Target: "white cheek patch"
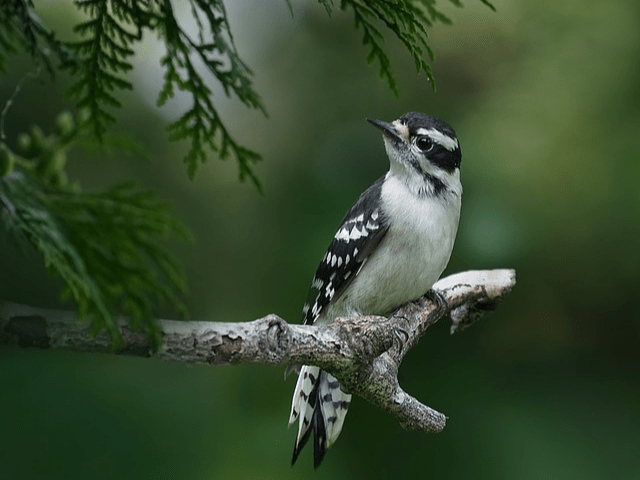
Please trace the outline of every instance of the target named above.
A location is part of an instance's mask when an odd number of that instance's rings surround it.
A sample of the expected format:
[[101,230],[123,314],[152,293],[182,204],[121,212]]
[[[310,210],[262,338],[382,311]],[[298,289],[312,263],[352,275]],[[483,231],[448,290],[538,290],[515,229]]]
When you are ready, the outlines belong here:
[[459,148],[459,145],[457,140],[446,135],[439,131],[435,129],[429,129],[421,128],[417,130],[417,134],[427,136],[436,143],[440,145],[449,151],[453,151]]
[[395,120],[392,124],[395,128],[396,132],[400,137],[406,141],[409,139],[409,130],[408,126],[404,124],[399,120]]

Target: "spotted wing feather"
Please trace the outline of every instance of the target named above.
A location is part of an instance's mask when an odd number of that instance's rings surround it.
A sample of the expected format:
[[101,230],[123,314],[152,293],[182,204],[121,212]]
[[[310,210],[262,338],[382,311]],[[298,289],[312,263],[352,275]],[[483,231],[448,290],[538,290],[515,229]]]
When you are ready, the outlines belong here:
[[[362,194],[343,220],[315,274],[307,301],[303,310],[304,323],[309,325],[316,322],[326,307],[339,298],[357,275],[363,265],[387,232],[388,226],[379,208],[383,177]],[[314,366],[302,366],[293,395],[289,426],[298,421],[298,429],[292,457],[293,464],[313,431],[314,435],[314,466],[318,467],[326,451],[337,438],[341,430],[352,396],[342,391],[336,378]],[[324,321],[331,322],[333,318],[328,318]]]
[[379,208],[383,176],[364,192],[346,215],[334,237],[314,276],[307,300],[303,309],[303,323],[309,325],[315,323],[325,307],[339,298],[357,275],[364,262],[375,249],[388,231],[388,225]]

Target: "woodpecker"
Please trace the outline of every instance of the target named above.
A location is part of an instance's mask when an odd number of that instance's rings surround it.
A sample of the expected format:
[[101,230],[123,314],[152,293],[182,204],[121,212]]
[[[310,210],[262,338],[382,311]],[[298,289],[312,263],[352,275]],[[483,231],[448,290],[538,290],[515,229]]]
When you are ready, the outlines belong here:
[[[439,278],[448,263],[454,244],[460,216],[462,189],[460,178],[461,151],[455,131],[445,122],[422,113],[409,112],[391,123],[373,119],[367,120],[381,131],[390,166],[390,170],[368,188],[346,214],[316,271],[303,312],[303,324],[328,324],[336,318],[364,315],[387,315],[396,308],[425,294]],[[299,420],[292,458],[292,466],[313,432],[314,468],[319,467],[327,450],[339,436],[352,396],[342,391],[337,378],[315,366],[302,366],[295,387],[288,426]]]

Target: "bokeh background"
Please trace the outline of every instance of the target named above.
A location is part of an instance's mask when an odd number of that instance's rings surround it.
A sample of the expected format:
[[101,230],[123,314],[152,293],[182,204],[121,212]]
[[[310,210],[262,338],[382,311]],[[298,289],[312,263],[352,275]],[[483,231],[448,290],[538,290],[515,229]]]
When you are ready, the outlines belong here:
[[[313,472],[309,446],[293,469],[288,465],[295,432],[286,428],[294,379],[283,380],[283,369],[254,366],[210,367],[119,356],[1,348],[0,356],[0,479],[285,479],[289,478],[574,479],[640,479],[640,138],[640,4],[635,0],[542,2],[493,0],[497,13],[472,0],[462,8],[443,5],[456,24],[431,29],[438,92],[431,91],[424,76],[416,76],[409,56],[394,39],[387,40],[401,93],[396,98],[369,64],[350,15],[335,11],[330,19],[316,1],[293,1],[293,19],[285,2],[236,0],[227,5],[238,48],[255,73],[256,86],[270,112],[268,119],[215,92],[230,128],[239,141],[264,154],[257,169],[265,194],[238,182],[235,164],[212,159],[191,182],[181,161],[185,145],[168,144],[163,127],[180,110],[182,98],[160,112],[154,106],[160,77],[156,39],[148,37],[136,60],[135,92],[122,97],[127,106],[119,115],[119,129],[136,135],[150,151],[150,158],[73,152],[70,171],[88,189],[99,189],[132,177],[172,203],[197,237],[197,244],[173,246],[185,265],[190,290],[186,298],[194,320],[245,321],[273,312],[297,322],[310,279],[341,217],[362,190],[386,171],[387,163],[379,134],[364,121],[368,116],[391,121],[410,109],[444,117],[458,131],[463,151],[464,214],[448,273],[470,269],[515,268],[519,284],[498,310],[464,333],[450,337],[445,319],[430,331],[402,364],[401,381],[406,390],[450,417],[445,431],[437,436],[403,431],[390,416],[355,398],[342,434],[318,471]],[[21,255],[1,233],[0,238],[0,299],[58,309],[58,282],[45,274],[36,254]],[[68,80],[60,75],[55,82],[28,82],[14,104],[6,129],[11,137],[35,122],[47,128],[60,110],[69,106],[61,99]],[[36,2],[43,17],[65,33],[74,19],[67,2]],[[17,57],[0,81],[0,102],[3,106],[18,80],[32,68],[26,57]]]

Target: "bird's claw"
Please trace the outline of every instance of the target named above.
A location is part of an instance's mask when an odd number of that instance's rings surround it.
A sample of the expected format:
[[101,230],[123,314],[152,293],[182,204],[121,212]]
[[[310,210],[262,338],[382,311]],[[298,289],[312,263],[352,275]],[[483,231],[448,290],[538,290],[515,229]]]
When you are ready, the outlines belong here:
[[426,293],[426,297],[433,301],[436,305],[436,310],[433,312],[440,314],[447,310],[449,308],[448,303],[446,299],[442,293],[437,290],[431,289]]

